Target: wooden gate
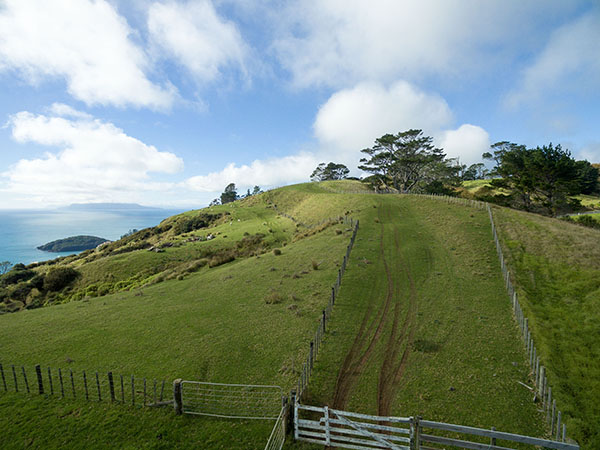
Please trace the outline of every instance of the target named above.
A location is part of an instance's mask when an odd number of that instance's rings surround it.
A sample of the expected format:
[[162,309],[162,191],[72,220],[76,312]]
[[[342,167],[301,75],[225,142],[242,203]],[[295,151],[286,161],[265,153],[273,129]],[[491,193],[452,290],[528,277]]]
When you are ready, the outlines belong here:
[[361,414],[321,407],[307,406],[296,403],[294,409],[294,438],[298,440],[326,446],[359,450],[388,449],[411,450],[433,450],[451,447],[478,450],[514,450],[517,442],[521,449],[523,444],[536,448],[563,450],[579,450],[578,444],[537,438],[492,430],[424,420],[419,417],[385,417]]

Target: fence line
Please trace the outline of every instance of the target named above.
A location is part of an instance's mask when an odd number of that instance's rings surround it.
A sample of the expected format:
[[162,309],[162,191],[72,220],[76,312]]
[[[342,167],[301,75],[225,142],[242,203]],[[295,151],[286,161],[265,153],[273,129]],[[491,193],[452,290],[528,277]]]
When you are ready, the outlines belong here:
[[[579,450],[579,446],[551,439],[544,439],[498,431],[494,428],[486,429],[424,420],[420,417],[383,417],[336,410],[331,408],[302,405],[296,402],[294,406],[294,439],[339,448],[363,449],[384,448],[410,450],[431,448],[422,444],[431,444],[481,450],[490,449],[511,450],[499,445],[498,441],[503,441],[560,450]],[[301,411],[308,411],[309,418],[301,418]],[[467,440],[461,436],[457,438],[456,434],[468,435]],[[423,433],[424,428],[429,429],[428,434]],[[480,441],[473,441],[474,437]]]
[[309,345],[308,353],[296,385],[296,389],[292,391],[291,396],[294,399],[300,399],[305,391],[313,371],[314,363],[321,347],[323,337],[326,331],[328,321],[329,321],[341,284],[358,231],[359,227],[359,221],[345,216],[336,219],[339,221],[348,224],[352,227],[352,234],[336,278],[335,282],[331,288],[331,294],[327,306],[323,311],[313,339]]
[[501,243],[497,231],[494,220],[492,211],[488,204],[487,209],[489,216],[494,240],[502,272],[505,282],[505,286],[512,302],[513,312],[521,333],[527,353],[528,361],[532,372],[534,385],[534,399],[540,401],[547,422],[550,427],[550,432],[551,436],[555,436],[557,440],[560,438],[565,442],[567,438],[567,428],[561,411],[557,409],[556,401],[553,397],[551,386],[548,384],[546,368],[543,364],[543,360],[535,344],[529,325],[529,321],[521,307],[516,290],[511,279],[511,274],[503,254]]
[[106,372],[65,369],[47,367],[43,368],[38,364],[33,369],[24,365],[18,366],[13,365],[7,366],[0,363],[0,377],[2,381],[0,389],[6,392],[10,391],[74,399],[84,399],[89,402],[106,402],[144,406],[164,406],[172,403],[172,399],[168,401],[163,400],[169,396],[169,390],[165,391],[166,381],[162,380],[142,378],[137,378],[133,375],[127,376],[115,374],[111,371]]

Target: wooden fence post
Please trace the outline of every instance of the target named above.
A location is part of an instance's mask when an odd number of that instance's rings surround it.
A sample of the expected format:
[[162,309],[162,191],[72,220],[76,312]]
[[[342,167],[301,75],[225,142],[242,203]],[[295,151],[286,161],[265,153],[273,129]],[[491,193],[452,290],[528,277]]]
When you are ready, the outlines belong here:
[[314,348],[314,343],[312,340],[310,343],[309,357],[310,363],[310,369],[309,373],[312,373],[313,367]]
[[323,325],[322,329],[323,335],[326,331],[326,310],[323,310],[322,313],[322,321]]
[[83,376],[85,393],[86,401],[89,401],[89,395],[87,382],[87,378],[85,370],[83,372]]
[[183,380],[181,379],[176,379],[173,383],[173,392],[174,404],[175,414],[181,415],[183,411],[182,396],[181,384]]
[[53,395],[54,395],[53,386],[52,378],[51,369],[52,368],[48,367],[48,374],[50,389],[50,394]]
[[288,431],[290,430],[292,431],[292,435],[294,440],[296,439],[296,433],[294,429],[295,417],[296,395],[296,391],[291,389],[290,393],[290,397],[289,420],[287,426]]
[[42,395],[44,394],[43,380],[41,370],[41,368],[39,364],[35,366],[36,376],[37,374],[38,388],[39,394]]
[[5,392],[7,391],[7,386],[4,372],[2,364],[0,362],[0,371],[2,379]]
[[[495,446],[496,444],[496,437],[491,437],[490,444],[491,446]],[[491,427],[491,431],[493,432],[497,430],[496,429],[495,427]]]
[[58,372],[59,376],[59,380],[61,391],[61,398],[64,398],[64,387],[63,383],[61,367],[60,369],[59,367]]
[[558,441],[559,439],[561,427],[561,411],[558,411],[557,421],[556,434],[556,440]]
[[113,376],[112,372],[108,372],[109,390],[110,392],[111,402],[114,402],[115,400],[115,396],[114,383]]
[[123,375],[120,375],[121,394],[121,401],[123,405],[125,403],[124,390],[124,380]]
[[96,377],[97,388],[98,396],[98,400],[100,403],[101,399],[101,391],[99,379],[99,375],[98,372],[95,373]]
[[70,376],[72,388],[73,396],[73,398],[76,398],[76,393],[75,389],[73,373],[71,369],[70,370]]
[[22,372],[24,380],[26,387],[27,394],[28,393],[30,393],[30,390],[27,378],[26,373],[24,366],[22,366]]
[[18,387],[17,377],[16,375],[15,366],[13,365],[11,365],[13,375],[15,390],[17,392],[19,392]]

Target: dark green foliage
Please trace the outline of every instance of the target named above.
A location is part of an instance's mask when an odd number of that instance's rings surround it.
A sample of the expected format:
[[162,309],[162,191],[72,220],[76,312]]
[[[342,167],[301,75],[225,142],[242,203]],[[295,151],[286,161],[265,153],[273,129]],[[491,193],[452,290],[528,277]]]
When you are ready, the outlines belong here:
[[540,209],[550,215],[554,215],[573,206],[569,205],[568,196],[586,192],[592,192],[597,188],[598,170],[586,161],[577,161],[572,158],[570,152],[559,145],[555,147],[551,144],[533,149],[528,149],[524,146],[504,141],[492,145],[493,156],[489,153],[484,154],[485,159],[493,159],[496,163],[493,173],[501,177],[491,181],[492,186],[511,190],[514,194],[514,206],[530,211],[535,211]]
[[10,295],[11,299],[23,302],[24,303],[27,296],[33,287],[29,283],[25,282],[20,282],[22,283],[17,284],[15,288],[12,291]]
[[67,286],[75,280],[80,274],[74,269],[69,267],[57,267],[49,270],[44,279],[43,286],[44,290],[52,292],[55,291],[59,291]]
[[576,216],[576,218],[569,216],[562,217],[561,219],[568,222],[574,223],[591,228],[600,229],[600,222],[596,220],[590,215],[584,214],[585,215]]
[[220,252],[212,256],[207,264],[210,268],[215,267],[235,260],[235,252],[230,250],[226,251]]
[[35,271],[28,269],[22,264],[16,264],[11,270],[0,277],[1,284],[6,286],[7,285],[15,284],[21,281],[25,281],[30,279],[35,276]]
[[53,241],[38,247],[39,250],[50,252],[62,252],[79,251],[92,249],[105,242],[107,242],[107,239],[91,236],[79,235]]
[[225,189],[223,193],[221,194],[220,198],[221,204],[224,204],[229,203],[235,201],[238,197],[235,184],[234,183],[230,183]]
[[460,168],[453,165],[447,160],[442,150],[433,146],[433,137],[424,136],[422,130],[411,129],[397,134],[387,134],[377,139],[374,146],[360,151],[370,157],[359,160],[363,163],[359,169],[372,173],[378,177],[380,181],[389,180],[395,189],[405,193],[414,190],[423,190],[426,186],[434,181],[455,184],[458,180],[457,174]]
[[349,169],[345,165],[331,162],[327,164],[321,162],[313,172],[310,177],[311,181],[317,181],[338,180],[345,179],[349,172]]
[[217,220],[223,216],[223,214],[201,214],[191,217],[181,217],[175,224],[173,228],[176,234],[181,234],[193,231],[200,229],[209,227],[211,225]]
[[277,256],[281,255],[282,253],[280,249],[276,248],[274,249],[273,250],[273,254]]

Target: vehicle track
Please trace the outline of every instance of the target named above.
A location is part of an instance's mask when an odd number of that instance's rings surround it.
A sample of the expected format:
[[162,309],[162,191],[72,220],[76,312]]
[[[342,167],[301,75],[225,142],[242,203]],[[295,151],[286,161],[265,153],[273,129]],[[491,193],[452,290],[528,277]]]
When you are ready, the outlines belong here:
[[[351,348],[346,356],[338,374],[333,403],[333,407],[337,409],[343,409],[347,402],[349,394],[371,357],[376,346],[379,341],[384,328],[393,297],[394,289],[394,283],[385,254],[385,227],[382,218],[382,207],[377,211],[380,224],[380,255],[386,272],[387,282],[387,288],[386,297],[383,305],[376,313],[375,319],[366,327],[374,313],[373,302],[370,302],[363,318],[361,325]],[[386,216],[389,217],[389,206],[387,206]]]
[[[384,302],[376,311],[371,301],[368,306],[352,346],[345,358],[337,378],[333,404],[335,409],[344,409],[352,391],[380,343],[383,332],[389,326],[391,330],[383,351],[384,357],[380,370],[377,391],[377,414],[382,415],[389,415],[410,355],[416,329],[417,305],[418,298],[416,285],[410,269],[410,265],[402,256],[398,228],[393,229],[393,259],[386,255],[385,243],[387,235],[384,223],[389,223],[392,216],[391,206],[379,207],[378,216],[380,223],[380,257],[385,271],[387,283]],[[408,283],[408,288],[401,290],[401,284],[397,278],[401,274]],[[403,320],[402,314],[406,304],[402,299],[408,299],[408,308]],[[373,295],[381,295],[383,292],[373,292]]]

